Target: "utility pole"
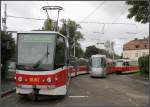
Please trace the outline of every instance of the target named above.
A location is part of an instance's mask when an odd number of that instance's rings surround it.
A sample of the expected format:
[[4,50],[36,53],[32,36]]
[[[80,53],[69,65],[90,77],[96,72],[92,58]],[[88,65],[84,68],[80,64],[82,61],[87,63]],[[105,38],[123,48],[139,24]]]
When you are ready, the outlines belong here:
[[6,23],[7,21],[7,4],[5,4],[4,17],[3,19],[2,17],[3,30],[4,31],[8,30],[7,29]]
[[76,44],[75,37],[74,39],[74,58],[75,56],[75,52]]
[[58,9],[58,15],[56,23],[56,31],[58,31],[59,27],[58,26],[58,22],[60,9]]
[[114,50],[114,42],[111,42],[111,48],[113,56],[113,61],[114,59],[114,53],[115,55]]

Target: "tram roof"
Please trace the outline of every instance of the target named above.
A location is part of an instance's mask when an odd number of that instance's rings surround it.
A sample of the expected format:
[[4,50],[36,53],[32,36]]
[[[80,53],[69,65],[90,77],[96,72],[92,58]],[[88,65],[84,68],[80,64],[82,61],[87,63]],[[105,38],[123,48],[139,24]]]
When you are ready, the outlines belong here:
[[131,61],[133,60],[127,59],[115,59],[115,61]]
[[61,35],[61,36],[65,37],[67,37],[63,35],[58,32],[54,31],[18,31],[17,33],[23,34],[26,33],[42,33],[46,34],[49,33]]

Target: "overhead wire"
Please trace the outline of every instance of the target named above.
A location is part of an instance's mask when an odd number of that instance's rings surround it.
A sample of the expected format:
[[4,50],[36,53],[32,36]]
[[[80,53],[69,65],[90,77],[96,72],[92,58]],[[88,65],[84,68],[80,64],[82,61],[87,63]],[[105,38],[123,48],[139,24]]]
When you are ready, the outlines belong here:
[[[127,6],[124,10],[123,8],[123,10],[118,17],[113,20],[112,23],[114,23],[118,20],[119,20],[120,17],[125,13],[128,8]],[[108,31],[109,27],[106,31],[105,29],[105,32]],[[111,23],[110,28],[112,25]]]
[[138,32],[138,33],[142,32],[148,27],[150,26],[147,26],[145,27]]
[[133,25],[137,25],[133,23],[120,23],[122,22],[117,23],[107,22],[100,22],[88,21],[80,21],[77,23],[89,23],[102,24],[122,24]]
[[7,15],[7,17],[18,18],[26,19],[39,20],[45,20],[45,19],[33,18],[29,17],[31,18],[27,17],[15,16]]
[[95,11],[102,6],[105,2],[104,0],[101,4],[88,14],[82,21],[84,21],[93,14],[95,13],[93,12],[97,12]]

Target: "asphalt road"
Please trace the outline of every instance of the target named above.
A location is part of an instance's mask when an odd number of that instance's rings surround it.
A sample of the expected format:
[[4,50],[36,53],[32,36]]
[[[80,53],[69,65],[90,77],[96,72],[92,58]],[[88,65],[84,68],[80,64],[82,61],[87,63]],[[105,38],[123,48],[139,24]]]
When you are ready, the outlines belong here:
[[107,76],[109,77],[105,78],[91,78],[88,74],[86,75],[81,75],[77,77],[73,78],[72,78],[70,86],[68,93],[68,95],[63,98],[57,99],[51,99],[50,97],[44,96],[40,96],[39,101],[33,101],[28,98],[21,98],[17,96],[18,95],[14,93],[3,98],[2,101],[2,107],[40,107],[59,106],[144,106],[148,105],[149,98],[148,94],[149,95],[148,91],[149,85],[144,83],[128,77],[125,75],[118,75],[112,74]]

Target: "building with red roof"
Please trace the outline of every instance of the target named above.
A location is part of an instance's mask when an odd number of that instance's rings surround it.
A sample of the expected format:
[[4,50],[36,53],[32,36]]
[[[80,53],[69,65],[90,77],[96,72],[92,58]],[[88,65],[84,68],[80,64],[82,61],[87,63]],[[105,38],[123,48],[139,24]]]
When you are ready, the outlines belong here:
[[145,38],[145,36],[143,39],[139,39],[135,38],[135,39],[130,41],[123,45],[123,58],[133,59],[134,60],[138,60],[139,57],[144,56],[149,54],[149,38]]

